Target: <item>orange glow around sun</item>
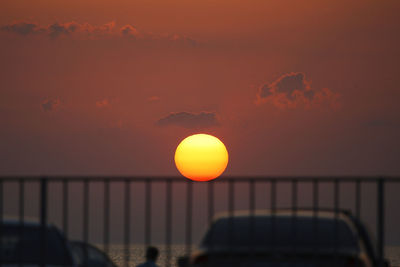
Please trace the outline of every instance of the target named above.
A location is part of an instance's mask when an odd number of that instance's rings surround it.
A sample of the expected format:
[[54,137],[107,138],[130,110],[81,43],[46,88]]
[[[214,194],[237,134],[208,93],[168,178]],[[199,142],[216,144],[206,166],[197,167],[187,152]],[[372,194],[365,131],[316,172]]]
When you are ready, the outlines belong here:
[[208,181],[216,178],[222,174],[226,168],[228,163],[228,153],[224,144],[217,138],[211,135],[205,134],[195,134],[184,139],[178,146],[175,153],[175,164],[181,174],[187,178],[196,181]]

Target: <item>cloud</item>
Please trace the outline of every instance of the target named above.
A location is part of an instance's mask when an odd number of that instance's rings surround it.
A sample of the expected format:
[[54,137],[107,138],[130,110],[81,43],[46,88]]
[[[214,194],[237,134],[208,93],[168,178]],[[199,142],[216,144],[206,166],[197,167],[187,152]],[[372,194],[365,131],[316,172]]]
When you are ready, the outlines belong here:
[[161,119],[157,121],[157,125],[162,127],[167,126],[178,126],[190,129],[195,128],[207,128],[216,126],[220,125],[216,117],[216,114],[211,112],[202,112],[197,114],[193,113],[185,112],[178,112],[176,113],[172,113]]
[[58,38],[62,36],[70,36],[90,38],[104,37],[106,35],[110,35],[116,23],[112,22],[98,26],[92,25],[88,23],[81,24],[73,21],[72,22],[60,23],[57,22],[46,26],[42,26],[38,24],[34,23],[26,22],[17,22],[0,27],[2,31],[23,35],[25,36],[30,35],[43,35],[47,36],[51,38]]
[[152,96],[147,99],[149,102],[155,102],[160,100],[160,97],[156,96]]
[[52,39],[63,38],[88,39],[128,38],[135,40],[139,40],[162,41],[172,43],[188,45],[193,46],[198,45],[196,41],[188,37],[175,34],[170,35],[168,34],[157,34],[141,32],[135,27],[129,24],[127,24],[121,27],[117,28],[115,22],[110,22],[99,26],[86,23],[79,23],[72,21],[73,22],[58,23],[58,22],[48,25],[40,25],[36,23],[28,22],[16,22],[1,26],[0,27],[0,31],[26,36],[33,35],[42,36],[46,36]]
[[75,31],[76,29],[76,25],[73,25],[61,24],[56,23],[51,25],[48,28],[49,33],[48,33],[50,37],[55,38],[61,35],[67,35]]
[[1,27],[0,28],[3,31],[16,33],[22,35],[26,35],[36,33],[40,31],[40,30],[37,25],[33,23],[21,22],[19,23],[17,23],[5,25]]
[[105,97],[105,98],[97,100],[95,103],[96,107],[100,109],[109,108],[113,106],[114,106],[119,103],[119,98],[115,97]]
[[47,98],[49,99],[45,99],[41,104],[41,108],[42,106],[43,111],[48,112],[55,110],[59,108],[61,104],[61,102],[59,98],[53,99]]
[[283,75],[273,82],[269,84],[264,84],[259,87],[256,103],[258,104],[271,103],[275,106],[281,108],[295,108],[301,106],[307,107],[307,108],[324,103],[329,103],[330,107],[337,108],[339,105],[338,100],[340,95],[331,91],[330,89],[326,88],[319,90],[311,88],[311,83],[305,79],[305,73],[297,72],[291,72]]
[[111,106],[111,101],[108,99],[104,99],[102,100],[96,101],[96,107],[101,108],[106,108]]
[[136,38],[141,37],[141,35],[137,29],[131,25],[128,24],[128,25],[123,26],[120,30],[121,34],[126,37],[132,37]]
[[170,36],[165,36],[165,38],[171,41],[178,43],[185,44],[193,46],[197,46],[199,43],[197,41],[186,36],[182,36],[177,34],[174,34]]

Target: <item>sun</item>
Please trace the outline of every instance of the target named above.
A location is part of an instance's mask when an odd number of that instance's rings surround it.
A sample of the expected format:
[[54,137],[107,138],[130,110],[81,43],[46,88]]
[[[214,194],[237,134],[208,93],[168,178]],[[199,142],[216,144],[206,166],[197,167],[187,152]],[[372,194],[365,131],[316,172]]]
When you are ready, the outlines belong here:
[[181,141],[176,150],[175,155],[175,164],[180,173],[187,178],[196,181],[208,181],[216,178],[222,174],[226,168],[228,163],[228,152],[224,144],[217,138],[208,134],[196,134],[187,137]]

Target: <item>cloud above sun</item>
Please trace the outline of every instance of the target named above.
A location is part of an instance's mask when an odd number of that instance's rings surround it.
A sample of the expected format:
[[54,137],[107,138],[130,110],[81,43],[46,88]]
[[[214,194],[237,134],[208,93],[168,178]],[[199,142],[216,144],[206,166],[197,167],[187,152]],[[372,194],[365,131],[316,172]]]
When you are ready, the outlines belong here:
[[186,44],[196,46],[198,42],[188,37],[175,34],[157,34],[141,31],[133,25],[127,24],[120,27],[117,27],[115,22],[111,22],[101,25],[95,25],[88,23],[79,23],[74,21],[61,23],[57,22],[47,25],[42,25],[33,22],[19,21],[0,26],[0,31],[7,33],[15,34],[23,36],[45,36],[53,39],[64,38],[87,39],[99,39],[122,38],[127,38],[137,40],[158,40]]
[[60,107],[61,103],[60,99],[58,98],[48,98],[41,102],[41,107],[44,112],[50,112],[56,110]]
[[312,88],[310,82],[305,78],[305,74],[300,72],[291,72],[283,75],[273,82],[261,85],[258,90],[256,104],[264,104],[269,103],[279,108],[296,108],[301,106],[306,108],[310,108],[317,105],[327,104],[333,108],[337,108],[339,104],[338,99],[340,95],[327,88],[319,89]]
[[172,113],[158,120],[156,124],[161,127],[172,126],[177,126],[190,129],[195,129],[208,128],[213,127],[221,125],[220,124],[215,113],[211,112],[192,113],[186,112],[175,112],[177,113]]
[[23,35],[25,36],[30,35],[42,35],[47,36],[51,38],[57,38],[62,36],[66,36],[79,35],[87,37],[97,37],[112,34],[115,27],[115,23],[111,22],[100,26],[97,26],[86,23],[81,24],[73,21],[72,22],[60,23],[57,22],[46,26],[40,25],[36,23],[21,21],[23,22],[16,22],[4,25],[0,27],[1,31]]

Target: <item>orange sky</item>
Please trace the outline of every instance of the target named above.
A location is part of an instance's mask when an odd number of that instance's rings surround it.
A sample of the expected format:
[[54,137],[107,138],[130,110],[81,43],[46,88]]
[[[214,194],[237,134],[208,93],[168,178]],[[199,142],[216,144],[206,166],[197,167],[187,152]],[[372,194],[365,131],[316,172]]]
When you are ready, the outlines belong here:
[[[345,1],[84,1],[49,1],[2,1],[0,5],[0,120],[2,124],[0,135],[0,174],[139,174],[162,175],[178,174],[173,162],[173,151],[183,137],[198,132],[208,132],[222,138],[230,153],[230,162],[226,175],[250,174],[267,175],[282,174],[399,174],[400,142],[400,112],[398,103],[400,78],[398,66],[400,41],[399,1],[364,1],[360,3]],[[166,124],[157,123],[163,118]]]

